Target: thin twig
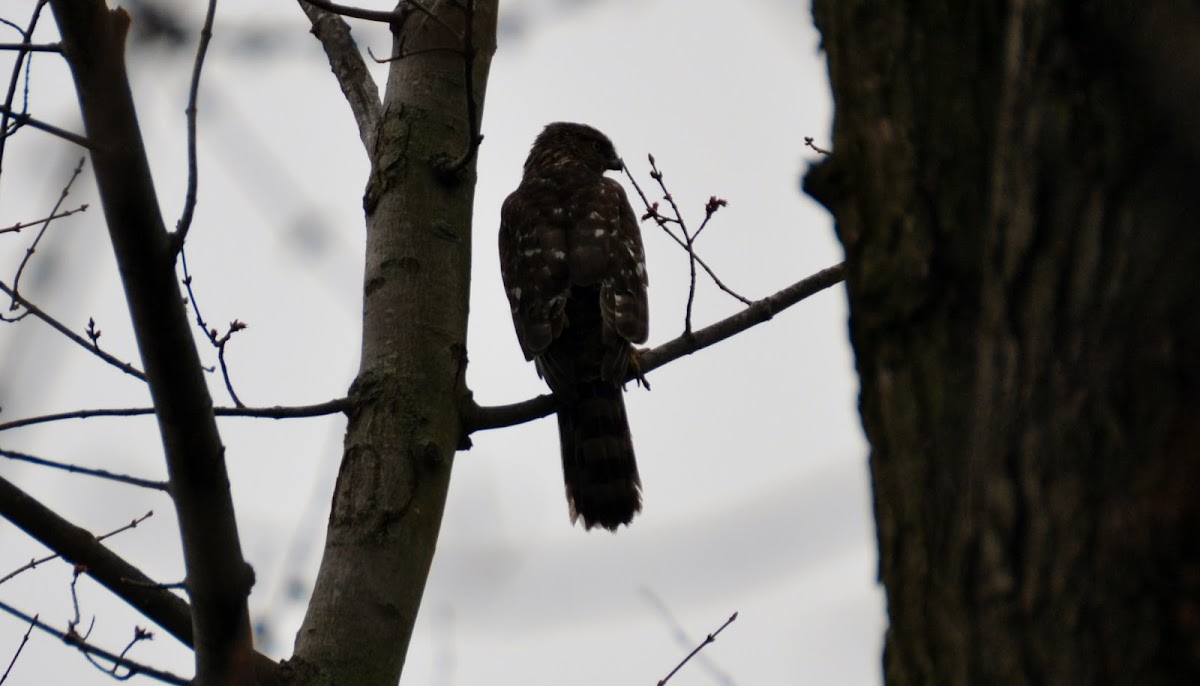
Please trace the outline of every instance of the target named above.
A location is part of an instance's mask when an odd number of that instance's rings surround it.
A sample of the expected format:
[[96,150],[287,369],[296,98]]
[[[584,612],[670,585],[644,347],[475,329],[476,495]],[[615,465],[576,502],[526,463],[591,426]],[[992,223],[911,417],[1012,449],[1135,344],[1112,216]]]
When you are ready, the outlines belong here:
[[[27,249],[24,256],[19,265],[14,278],[12,288],[14,294],[19,293],[19,286],[21,278],[38,245],[67,197],[74,182],[82,173],[85,158],[81,157],[72,174],[62,189],[59,197],[48,216],[42,223],[41,228]],[[10,304],[9,310],[14,311],[19,307],[15,299]]]
[[[657,595],[654,591],[647,587],[642,589],[642,593],[660,615],[670,632],[675,643],[684,650],[690,650],[695,641],[675,617],[664,600]],[[732,678],[716,665],[715,661],[702,654],[697,656],[694,664],[696,669],[704,671],[712,682],[729,686],[733,686],[734,682]]]
[[665,677],[657,683],[657,686],[663,686],[672,677],[689,661],[706,646],[714,642],[717,635],[718,635],[738,617],[738,613],[734,612],[717,630],[707,635],[703,641],[690,653]]
[[[768,320],[799,302],[845,280],[845,263],[818,272],[772,295],[755,302],[737,313],[690,335],[683,335],[638,355],[639,371],[644,374],[683,357],[708,347]],[[510,405],[484,407],[476,405],[471,397],[464,398],[463,418],[464,431],[468,433],[519,424],[546,416],[556,411],[552,395],[544,395]]]
[[[129,651],[139,642],[144,641],[153,640],[154,636],[153,632],[141,627],[135,626],[134,631],[134,636],[121,652],[118,657],[124,660]],[[109,672],[113,677],[119,680],[126,680],[135,674],[131,671],[121,677],[117,675],[118,664],[114,664]]]
[[[35,568],[39,565],[60,558],[61,554],[56,553],[39,559],[32,559],[31,561],[0,578],[0,585],[24,572]],[[140,517],[135,518],[128,523],[118,528],[96,537],[95,536],[96,543],[123,532],[136,528],[137,526],[153,516],[153,511],[149,511]]]
[[179,254],[184,276],[183,283],[185,287],[196,318],[196,322],[210,342],[218,352],[218,361],[226,388],[236,406],[240,408],[245,407],[233,388],[225,358],[225,347],[233,334],[246,328],[246,324],[236,319],[230,323],[228,330],[224,335],[218,335],[217,329],[209,327],[202,315],[192,287],[192,277],[189,272],[186,257],[186,252],[181,248]]
[[60,43],[35,44],[26,42],[24,43],[0,43],[0,51],[19,51],[27,53],[34,52],[51,52],[62,53],[62,47]]
[[[7,139],[10,134],[10,119],[13,115],[11,110],[22,69],[30,64],[31,60],[27,60],[30,50],[19,50],[13,66],[4,102],[0,110],[0,169],[2,165]],[[22,43],[30,43],[41,13],[48,0],[39,0],[35,6],[27,28],[21,31]],[[24,122],[19,122],[14,126],[14,130],[23,123],[38,127],[29,120]],[[14,23],[5,21],[7,24],[21,30]],[[26,77],[26,86],[28,86],[28,71]],[[28,101],[26,97],[25,110],[28,106]],[[27,116],[27,112],[21,113]]]
[[804,136],[805,145],[810,148],[819,153],[827,156],[832,154],[831,150],[824,149],[816,145],[814,141],[813,137]]
[[151,667],[117,655],[96,646],[89,644],[72,634],[58,630],[34,617],[20,611],[8,604],[0,601],[0,610],[34,626],[40,630],[55,637],[85,653],[126,668],[132,672],[127,676],[142,675],[167,683],[187,686],[192,681],[169,672]]
[[[34,118],[30,114],[13,112],[8,106],[0,106],[0,113],[5,121],[5,128],[0,131],[0,153],[4,152],[2,148],[7,139],[18,126],[29,126],[90,150],[94,148],[93,143],[84,136],[66,130]],[[14,129],[10,130],[7,122],[11,119]]]
[[402,20],[403,16],[401,10],[392,10],[386,11],[361,8],[334,3],[327,0],[303,0],[320,9],[339,15],[354,18],[391,24]]
[[106,470],[84,467],[77,465],[47,459],[21,452],[8,450],[0,448],[0,456],[13,460],[60,470],[72,473],[76,473],[140,487],[168,492],[169,486],[166,481],[156,481],[110,472]]
[[205,21],[201,30],[196,55],[194,60],[187,106],[185,112],[187,132],[188,179],[183,211],[172,237],[176,254],[182,248],[191,225],[197,201],[198,181],[197,138],[197,104],[201,73],[208,46],[211,40],[217,0],[209,0]]
[[[307,418],[347,412],[351,405],[349,398],[338,398],[326,402],[302,406],[242,407],[216,407],[213,412],[217,416],[282,419]],[[96,417],[123,417],[153,415],[155,410],[151,406],[137,408],[113,408],[85,409],[26,418],[0,423],[0,431],[41,424],[73,419],[84,419]]]
[[7,680],[23,649],[28,642],[33,629],[36,625],[39,615],[34,615],[30,624],[7,667],[0,679],[0,686]]
[[74,209],[65,211],[40,219],[27,222],[19,222],[7,228],[0,229],[0,234],[12,232],[19,233],[22,229],[37,225],[54,220],[64,218],[78,213],[85,212],[89,206],[88,204],[84,204]]
[[[648,210],[644,218],[655,218],[664,232],[683,248],[687,251],[687,243],[672,232],[666,224],[674,220],[664,217],[657,212],[656,204],[650,202],[627,167],[625,171],[628,178]],[[718,288],[744,304],[749,305],[753,302],[735,292],[724,284],[702,258],[693,250],[690,255],[695,258],[696,263],[708,274]]]
[[31,314],[44,322],[71,340],[109,364],[142,381],[146,381],[146,375],[130,363],[121,361],[75,333],[55,319],[9,288],[4,282],[0,281],[0,292],[8,295]]

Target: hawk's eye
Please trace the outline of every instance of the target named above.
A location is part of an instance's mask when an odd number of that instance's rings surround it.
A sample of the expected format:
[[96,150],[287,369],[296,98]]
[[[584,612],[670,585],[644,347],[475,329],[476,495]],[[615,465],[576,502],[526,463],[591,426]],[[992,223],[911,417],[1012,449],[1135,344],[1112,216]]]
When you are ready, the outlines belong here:
[[593,150],[597,152],[601,152],[602,146],[599,141],[591,141],[591,146]]

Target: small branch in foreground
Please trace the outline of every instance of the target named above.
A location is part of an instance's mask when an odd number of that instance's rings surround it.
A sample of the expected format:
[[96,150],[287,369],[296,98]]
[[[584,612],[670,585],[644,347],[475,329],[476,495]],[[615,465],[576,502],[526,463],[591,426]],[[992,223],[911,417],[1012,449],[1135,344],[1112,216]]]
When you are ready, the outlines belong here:
[[198,181],[197,140],[197,104],[201,73],[208,46],[211,40],[217,0],[209,0],[207,11],[194,60],[187,106],[185,112],[187,135],[188,178],[183,211],[172,237],[175,254],[181,250],[192,222],[197,201]]
[[185,686],[192,683],[189,679],[133,661],[87,643],[76,635],[58,630],[34,617],[26,614],[6,603],[0,601],[0,610],[26,622],[89,655],[99,658],[130,670],[130,674],[121,676],[123,680],[136,674],[143,675],[167,683]]
[[814,137],[804,136],[805,145],[810,148],[819,153],[825,155],[830,155],[833,153],[829,150],[824,149],[814,144]]
[[[735,292],[724,284],[702,258],[693,249],[689,254],[695,261],[708,275],[719,289],[746,305],[750,305],[752,301]],[[656,203],[651,203],[636,181],[627,166],[625,171],[628,178],[647,209],[647,213],[643,218],[662,217],[657,212]],[[686,242],[678,236],[666,225],[673,220],[663,217],[663,221],[658,223],[665,233],[686,251],[688,247]]]
[[[24,572],[35,568],[39,565],[61,557],[61,555],[56,553],[39,559],[34,559],[4,576],[0,578],[0,585]],[[99,542],[125,531],[135,528],[140,524],[153,516],[153,511],[149,511],[145,514],[132,520],[128,523],[103,535],[97,536],[95,540]]]
[[12,232],[19,232],[23,229],[45,223],[50,221],[67,217],[77,213],[84,212],[88,209],[89,204],[83,204],[76,208],[48,216],[44,218],[27,222],[19,222],[7,228],[0,228],[0,234]]
[[0,43],[0,51],[40,52],[49,52],[62,53],[62,47],[60,43],[33,44],[35,43]]
[[35,614],[30,622],[29,626],[8,665],[4,672],[0,677],[0,685],[6,682],[23,649],[28,642],[31,634],[37,623],[39,616]]
[[[246,407],[222,407],[214,408],[214,414],[218,416],[281,419],[306,418],[347,412],[351,406],[350,398],[338,398],[326,402],[303,406]],[[154,409],[150,407],[141,408],[111,408],[85,409],[26,418],[0,423],[0,431],[40,424],[73,419],[86,419],[96,417],[125,417],[150,415],[154,414]]]
[[402,21],[403,17],[402,10],[372,10],[334,3],[327,0],[302,0],[315,7],[338,15],[365,20],[391,24]]
[[10,312],[18,309],[18,304],[15,299],[15,295],[20,289],[20,281],[25,269],[35,252],[38,245],[46,233],[56,215],[69,194],[72,185],[82,172],[86,157],[81,157],[71,175],[60,192],[60,196],[46,219],[41,223],[41,228],[27,249],[19,265],[13,280],[12,289],[14,293],[14,298],[9,307]]
[[[10,128],[10,116],[14,114],[12,108],[22,70],[25,69],[25,97],[21,115],[27,116],[28,108],[28,92],[31,62],[30,50],[18,50],[12,66],[11,74],[3,103],[0,107],[0,166],[2,166],[8,137],[20,127],[20,122]],[[3,20],[6,25],[21,33],[21,43],[30,43],[43,10],[47,4],[47,0],[39,0],[34,7],[28,24],[24,30],[13,22]]]
[[707,635],[705,639],[690,653],[665,677],[661,680],[657,682],[657,686],[663,686],[672,677],[689,661],[706,646],[714,642],[717,635],[718,635],[738,617],[738,613],[734,612],[717,630]]
[[225,386],[235,405],[240,408],[245,406],[237,395],[233,388],[225,358],[225,351],[226,345],[233,334],[246,328],[246,324],[236,319],[231,322],[225,334],[219,335],[217,329],[209,327],[202,315],[192,287],[192,277],[189,272],[186,257],[186,252],[180,247],[179,255],[184,277],[182,282],[186,288],[188,300],[191,304],[196,318],[196,322],[211,344],[218,352],[218,360]]
[[[680,336],[657,347],[639,354],[638,363],[641,373],[647,373],[682,357],[699,351],[773,318],[778,313],[819,292],[842,282],[845,277],[845,264],[841,263],[816,273],[772,295],[757,301],[735,314],[689,335]],[[484,407],[478,405],[468,396],[463,412],[464,432],[468,434],[475,431],[493,429],[519,424],[549,415],[556,409],[551,395],[543,395],[522,402],[508,405]]]
[[101,469],[89,468],[76,465],[47,459],[20,452],[8,450],[0,448],[0,457],[36,465],[60,470],[72,473],[76,473],[140,487],[167,492],[170,486],[164,481],[155,481],[111,472]]
[[[27,114],[12,111],[10,108],[0,105],[0,113],[11,119],[16,126],[29,126],[60,138],[89,150],[95,147],[86,137],[38,120]],[[11,131],[0,132],[0,139],[5,139],[11,135]]]
[[82,347],[114,367],[142,381],[146,381],[146,375],[130,363],[121,361],[110,354],[100,349],[74,332],[15,292],[0,280],[0,292],[10,296],[13,300],[27,311]]

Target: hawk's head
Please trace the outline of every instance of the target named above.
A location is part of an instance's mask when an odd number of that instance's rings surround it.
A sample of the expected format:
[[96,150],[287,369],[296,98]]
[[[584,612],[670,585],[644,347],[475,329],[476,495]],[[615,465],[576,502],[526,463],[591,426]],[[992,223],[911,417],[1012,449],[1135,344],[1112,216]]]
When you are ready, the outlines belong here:
[[556,167],[581,165],[602,175],[606,170],[619,170],[623,168],[623,164],[612,143],[603,133],[587,125],[567,122],[556,122],[547,125],[535,141],[525,165],[526,172]]

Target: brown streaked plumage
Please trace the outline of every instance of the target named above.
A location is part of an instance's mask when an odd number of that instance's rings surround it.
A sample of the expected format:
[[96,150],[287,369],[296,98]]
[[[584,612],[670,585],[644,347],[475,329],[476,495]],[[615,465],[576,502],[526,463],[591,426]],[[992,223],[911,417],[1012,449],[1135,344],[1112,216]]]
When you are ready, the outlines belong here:
[[603,172],[623,168],[610,140],[591,126],[561,122],[548,125],[535,141],[526,162],[521,185],[503,202],[499,238],[501,271],[519,341],[526,358],[532,360],[556,398],[565,485],[572,522],[582,518],[585,528],[599,526],[611,530],[628,523],[641,508],[641,487],[621,387],[627,373],[633,344],[645,342],[648,334],[647,285],[644,252],[636,216],[620,183],[605,177]]

